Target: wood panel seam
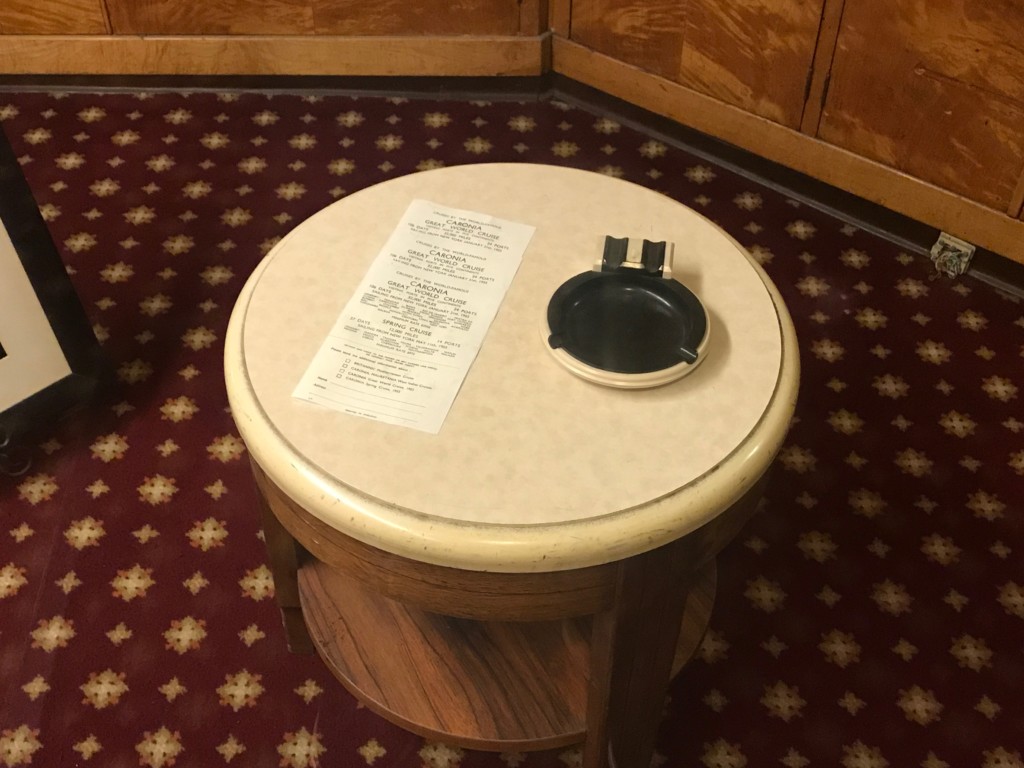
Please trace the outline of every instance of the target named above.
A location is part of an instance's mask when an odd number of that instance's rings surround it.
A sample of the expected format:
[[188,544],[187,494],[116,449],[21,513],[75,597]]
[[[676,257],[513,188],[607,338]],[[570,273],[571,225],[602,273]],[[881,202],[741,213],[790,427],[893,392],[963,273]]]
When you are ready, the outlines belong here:
[[811,136],[817,136],[821,117],[823,113],[842,24],[842,17],[845,10],[845,0],[825,0],[816,41],[800,125],[801,132]]
[[1014,191],[1010,199],[1007,212],[1009,216],[1016,218],[1020,218],[1024,208],[1024,170],[1023,168]]
[[561,35],[566,38],[571,37],[571,24],[572,4],[571,0],[550,0],[548,21],[550,29],[554,34]]

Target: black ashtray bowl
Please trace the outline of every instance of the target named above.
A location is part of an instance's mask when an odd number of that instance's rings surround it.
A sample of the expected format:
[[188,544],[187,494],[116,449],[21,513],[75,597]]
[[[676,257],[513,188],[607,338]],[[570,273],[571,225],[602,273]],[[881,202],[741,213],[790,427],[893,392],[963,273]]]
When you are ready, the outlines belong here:
[[662,274],[662,270],[620,265],[609,268],[606,259],[605,268],[576,275],[561,285],[552,295],[547,308],[547,345],[554,355],[573,372],[591,381],[624,388],[656,387],[687,375],[704,359],[709,333],[708,314],[698,298],[685,284]]

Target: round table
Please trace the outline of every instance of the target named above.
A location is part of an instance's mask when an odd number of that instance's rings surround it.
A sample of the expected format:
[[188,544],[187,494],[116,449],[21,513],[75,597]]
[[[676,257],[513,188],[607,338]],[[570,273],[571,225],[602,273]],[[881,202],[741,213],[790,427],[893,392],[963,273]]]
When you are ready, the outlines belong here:
[[[584,765],[648,765],[669,677],[693,654],[707,625],[714,596],[714,556],[750,517],[794,411],[799,375],[797,343],[790,317],[774,285],[744,249],[709,220],[656,192],[596,173],[532,164],[484,164],[440,169],[398,178],[350,195],[309,218],[275,246],[254,272],[239,297],[227,333],[225,371],[232,413],[253,460],[268,552],[291,650],[316,650],[343,684],[374,711],[418,734],[472,748],[508,751],[549,748],[584,741]],[[516,274],[438,435],[359,418],[295,399],[291,392],[410,202],[418,198],[536,227]],[[545,347],[541,326],[550,295],[567,279],[591,268],[605,235],[675,242],[673,275],[701,297],[712,331],[705,361],[685,379],[653,389],[621,390],[590,383],[563,369]]]

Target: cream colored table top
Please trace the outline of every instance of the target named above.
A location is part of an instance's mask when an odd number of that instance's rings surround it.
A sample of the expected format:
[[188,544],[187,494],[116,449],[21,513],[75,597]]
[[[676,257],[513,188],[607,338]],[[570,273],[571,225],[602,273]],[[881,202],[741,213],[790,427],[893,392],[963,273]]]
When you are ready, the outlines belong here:
[[[234,418],[254,458],[277,484],[319,518],[351,536],[388,551],[427,562],[477,570],[514,571],[558,570],[608,562],[650,549],[697,528],[723,510],[761,476],[782,441],[795,404],[798,376],[796,338],[784,304],[764,272],[734,240],[694,211],[644,188],[598,174],[550,166],[491,164],[441,169],[395,179],[346,197],[302,223],[268,254],[244,287],[231,320],[226,343],[226,377]],[[390,233],[414,197],[529,224],[537,228],[517,274],[439,434],[434,435],[348,415],[291,398],[291,392]],[[584,382],[560,366],[545,348],[540,328],[550,296],[564,280],[591,267],[605,234],[676,242],[674,275],[697,293],[709,311],[712,333],[706,360],[690,377],[650,390],[619,390]]]

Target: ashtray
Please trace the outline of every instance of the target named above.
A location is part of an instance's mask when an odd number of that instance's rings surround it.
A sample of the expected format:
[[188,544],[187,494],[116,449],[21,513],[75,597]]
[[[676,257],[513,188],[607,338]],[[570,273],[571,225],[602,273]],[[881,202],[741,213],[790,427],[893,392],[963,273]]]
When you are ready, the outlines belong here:
[[708,315],[700,300],[687,286],[672,277],[673,244],[610,236],[605,238],[602,257],[592,270],[572,277],[554,292],[547,307],[546,345],[557,361],[573,373],[591,382],[619,388],[643,388],[659,386],[680,379],[695,370],[705,357],[710,327]]

